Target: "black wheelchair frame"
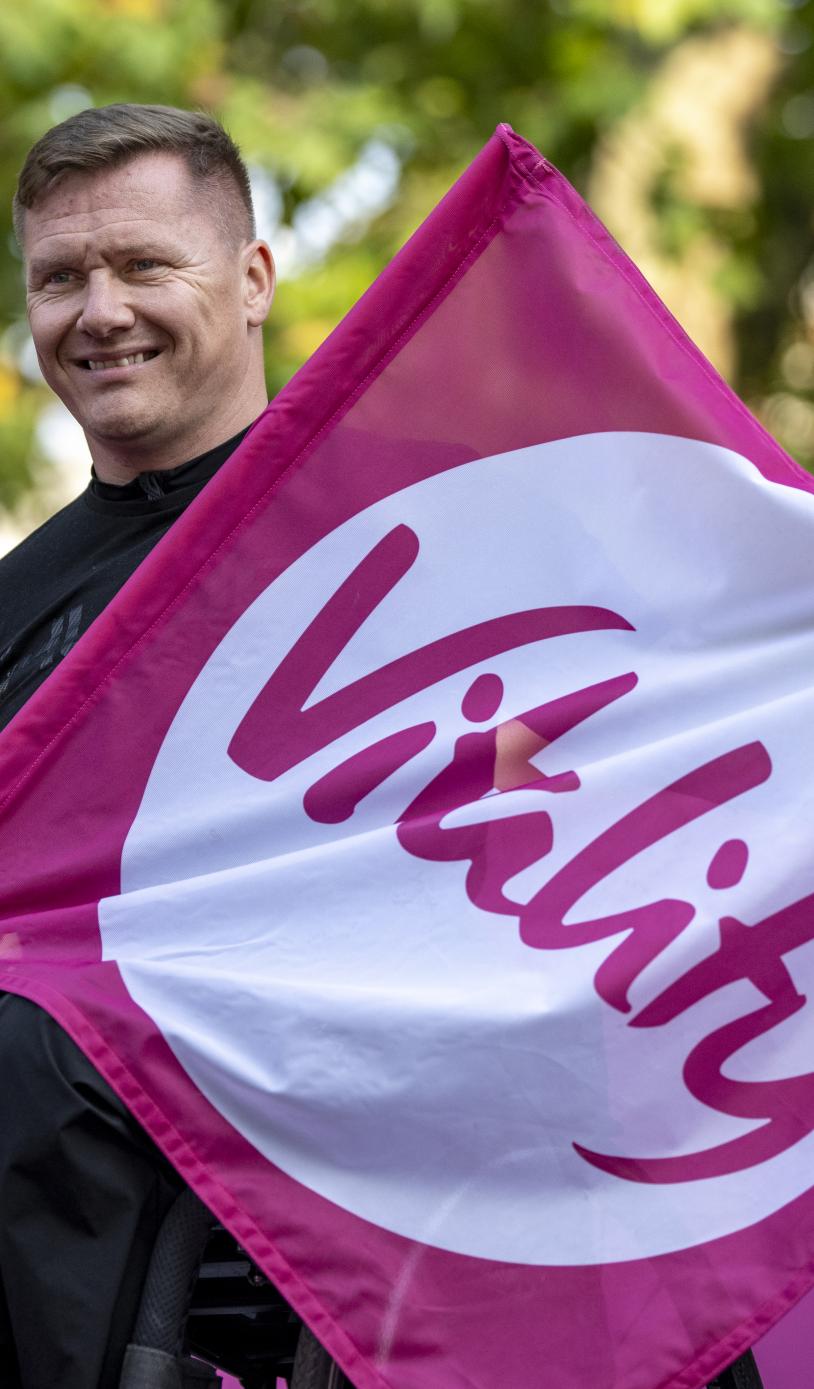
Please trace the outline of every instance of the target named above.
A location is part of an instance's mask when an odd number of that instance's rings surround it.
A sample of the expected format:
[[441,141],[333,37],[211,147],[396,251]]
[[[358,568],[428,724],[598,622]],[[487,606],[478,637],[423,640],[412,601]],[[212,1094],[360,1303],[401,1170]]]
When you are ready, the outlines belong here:
[[165,1218],[154,1247],[131,1340],[121,1374],[119,1389],[214,1389],[221,1381],[213,1365],[237,1378],[246,1389],[276,1389],[280,1379],[291,1389],[353,1389],[344,1374],[274,1287],[189,1188],[179,1195]]
[[[234,1376],[247,1389],[276,1389],[280,1379],[291,1389],[354,1389],[345,1375],[275,1288],[190,1189],[176,1199],[164,1221],[150,1263],[132,1339],[123,1368],[119,1389],[214,1389],[221,1382],[212,1365]],[[707,1389],[764,1389],[751,1350],[713,1380]]]

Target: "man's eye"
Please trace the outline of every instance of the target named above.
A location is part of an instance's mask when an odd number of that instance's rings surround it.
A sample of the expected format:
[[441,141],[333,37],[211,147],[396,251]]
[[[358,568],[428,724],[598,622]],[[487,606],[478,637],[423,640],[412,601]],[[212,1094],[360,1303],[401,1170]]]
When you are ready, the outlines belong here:
[[158,261],[153,258],[145,258],[136,259],[132,264],[132,268],[136,271],[146,272],[155,269],[158,265]]
[[49,273],[47,277],[47,284],[57,286],[69,283],[71,279],[71,272],[64,270],[60,270]]

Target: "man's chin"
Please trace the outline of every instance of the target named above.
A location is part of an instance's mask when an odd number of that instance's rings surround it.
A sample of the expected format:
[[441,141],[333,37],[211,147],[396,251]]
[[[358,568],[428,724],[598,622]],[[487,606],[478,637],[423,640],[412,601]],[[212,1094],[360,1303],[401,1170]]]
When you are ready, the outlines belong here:
[[97,443],[102,446],[124,448],[151,441],[159,442],[163,434],[168,432],[168,418],[152,410],[148,412],[99,413],[79,419],[90,445]]

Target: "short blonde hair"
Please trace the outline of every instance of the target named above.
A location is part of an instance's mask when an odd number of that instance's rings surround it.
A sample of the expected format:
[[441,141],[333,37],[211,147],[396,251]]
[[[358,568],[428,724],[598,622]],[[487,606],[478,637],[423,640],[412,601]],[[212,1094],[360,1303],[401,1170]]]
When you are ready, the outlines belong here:
[[81,111],[47,131],[31,149],[21,170],[13,202],[14,231],[22,247],[25,212],[70,173],[89,173],[121,165],[140,155],[152,152],[167,152],[182,157],[193,181],[209,180],[219,185],[226,227],[239,232],[240,241],[255,236],[255,220],[248,172],[237,146],[220,123],[208,114],[164,106],[120,103]]

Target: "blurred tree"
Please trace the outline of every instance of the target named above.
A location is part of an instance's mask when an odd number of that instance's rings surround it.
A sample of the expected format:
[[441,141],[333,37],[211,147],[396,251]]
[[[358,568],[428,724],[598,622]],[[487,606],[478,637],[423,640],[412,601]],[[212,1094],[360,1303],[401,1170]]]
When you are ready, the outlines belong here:
[[[11,235],[7,208],[24,150],[47,126],[85,104],[127,99],[203,105],[224,119],[252,165],[263,229],[270,232],[282,266],[281,288],[268,331],[268,380],[276,391],[340,318],[503,119],[532,140],[585,192],[696,336],[803,462],[814,462],[814,268],[808,203],[814,129],[814,25],[810,4],[757,0],[394,0],[137,0],[32,0],[0,14],[0,109],[7,140],[0,156],[4,230]],[[44,392],[29,364],[19,271],[10,243],[0,272],[0,503],[12,506],[39,467],[36,422]]]

